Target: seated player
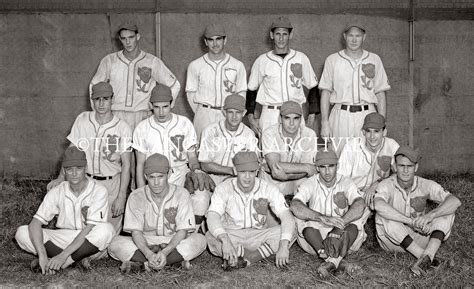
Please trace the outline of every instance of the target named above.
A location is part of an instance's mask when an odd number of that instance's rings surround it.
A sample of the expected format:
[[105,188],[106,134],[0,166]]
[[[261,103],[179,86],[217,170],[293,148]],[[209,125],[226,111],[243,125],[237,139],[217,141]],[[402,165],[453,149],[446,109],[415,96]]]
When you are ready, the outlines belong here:
[[[459,199],[445,190],[436,182],[419,177],[415,175],[418,168],[418,163],[420,159],[419,152],[407,146],[401,146],[395,154],[396,164],[396,174],[384,180],[377,186],[374,201],[376,213],[376,222],[377,238],[380,245],[384,250],[389,251],[403,252],[407,251],[418,259],[410,268],[413,273],[418,276],[425,274],[428,269],[439,265],[439,261],[434,258],[442,242],[449,237],[454,220],[454,213],[461,204]],[[438,207],[428,212],[426,206],[427,199],[439,203]]]
[[291,203],[291,210],[296,218],[298,233],[297,240],[302,249],[311,254],[317,255],[326,261],[319,266],[317,271],[321,277],[327,277],[332,272],[339,268],[349,272],[357,267],[342,261],[348,252],[352,252],[359,249],[363,241],[363,225],[358,221],[361,217],[365,207],[364,200],[351,179],[336,173],[338,160],[335,151],[319,151],[316,156],[315,165],[319,173],[311,177],[300,185]]
[[281,120],[279,124],[271,126],[263,132],[262,141],[262,151],[268,167],[264,170],[263,177],[264,179],[276,185],[284,195],[293,194],[300,183],[317,172],[313,164],[314,157],[316,153],[316,135],[314,131],[302,125],[303,117],[303,113],[301,105],[293,101],[286,101],[280,108],[280,116]]
[[189,261],[200,255],[206,248],[206,239],[202,234],[194,233],[195,229],[194,214],[189,193],[182,187],[169,183],[170,173],[170,167],[168,159],[160,154],[153,154],[145,160],[144,171],[148,184],[133,191],[127,201],[123,231],[131,233],[132,237],[122,236],[116,236],[109,247],[109,254],[114,258],[123,262],[120,268],[123,273],[127,273],[134,269],[143,268],[148,271],[152,269],[157,271],[165,267],[163,266],[181,262],[184,268],[189,269]]
[[[85,153],[74,147],[68,147],[65,152],[62,164],[65,180],[48,192],[45,196],[41,204],[29,225],[19,226],[15,238],[22,249],[39,257],[31,262],[31,269],[35,272],[40,272],[44,274],[54,274],[58,271],[67,267],[107,248],[114,235],[114,227],[107,222],[108,210],[108,198],[107,189],[95,181],[86,177],[87,162]],[[56,229],[43,229],[41,225],[46,225],[57,215]],[[87,270],[90,265],[88,261],[83,263]]]
[[[223,266],[224,270],[230,270],[236,268],[242,268],[266,258],[276,258],[276,266],[281,267],[287,264],[289,260],[289,251],[295,231],[295,221],[282,195],[276,186],[256,177],[259,167],[257,154],[253,152],[238,152],[233,160],[237,173],[237,177],[225,181],[217,186],[212,196],[210,205],[207,215],[209,229],[206,236],[211,253],[224,259]],[[281,225],[267,227],[267,215],[269,208],[281,219]]]
[[199,150],[199,155],[198,159],[201,164],[202,170],[210,174],[215,183],[218,184],[229,178],[234,177],[236,173],[233,165],[232,160],[236,153],[240,151],[258,151],[258,140],[252,130],[241,122],[246,113],[245,106],[245,98],[237,94],[231,94],[225,100],[222,113],[224,114],[225,119],[216,123],[207,126],[203,131]]
[[[191,197],[193,204],[197,228],[202,223],[206,209],[210,200],[210,191],[213,191],[215,185],[211,178],[205,173],[200,170],[196,149],[197,144],[196,135],[193,125],[189,119],[183,116],[175,114],[171,112],[173,98],[169,87],[159,84],[153,88],[151,93],[150,104],[153,110],[153,115],[139,123],[133,133],[133,148],[136,149],[137,169],[136,177],[137,183],[137,187],[142,187],[146,185],[145,175],[143,171],[145,159],[151,155],[157,153],[164,155],[169,161],[171,169],[169,175],[169,183],[179,186],[185,186],[192,193]],[[187,180],[192,180],[192,186],[185,185]]]

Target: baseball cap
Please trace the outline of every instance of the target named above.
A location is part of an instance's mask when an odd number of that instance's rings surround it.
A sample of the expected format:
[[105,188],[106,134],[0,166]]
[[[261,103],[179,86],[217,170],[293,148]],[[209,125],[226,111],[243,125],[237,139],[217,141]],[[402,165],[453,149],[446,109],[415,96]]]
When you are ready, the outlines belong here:
[[240,111],[244,111],[245,109],[245,107],[246,101],[244,97],[238,94],[232,94],[228,96],[227,96],[224,103],[224,110],[231,109],[235,109]]
[[338,158],[335,152],[331,150],[322,150],[316,153],[315,164],[316,166],[333,165],[338,163]]
[[293,27],[291,23],[288,18],[284,16],[280,16],[272,22],[271,29],[272,30],[276,28],[282,28],[293,29]]
[[225,30],[223,26],[219,24],[211,24],[206,27],[204,35],[206,38],[210,38],[214,36],[223,37],[221,36],[226,36],[226,34]]
[[97,99],[101,97],[108,97],[113,95],[113,90],[110,84],[106,82],[100,82],[92,86],[91,100],[92,99]]
[[365,33],[366,33],[366,31],[365,27],[359,24],[350,24],[346,26],[344,30],[344,34],[345,33],[351,29],[351,28],[355,27],[361,30]]
[[138,28],[135,22],[128,21],[121,24],[120,25],[117,32],[119,35],[122,30],[128,30],[133,31],[137,33],[138,33]]
[[160,102],[171,102],[173,99],[170,87],[167,86],[162,84],[157,84],[153,89],[151,93],[150,101],[151,103]]
[[385,118],[380,114],[376,112],[372,112],[365,117],[362,129],[364,129],[364,130],[369,128],[376,129],[381,129],[385,127]]
[[147,175],[154,173],[158,173],[167,174],[169,170],[169,162],[167,158],[163,155],[156,153],[147,158],[145,161],[144,168],[144,173]]
[[234,156],[233,161],[235,167],[238,172],[247,171],[254,171],[259,169],[259,166],[257,154],[254,152],[246,152],[242,151],[240,152],[239,152]]
[[405,145],[400,147],[399,148],[394,154],[395,158],[399,155],[402,155],[408,158],[411,162],[416,163],[421,159],[419,149],[414,149],[409,146]]
[[292,101],[285,101],[280,108],[280,114],[284,116],[294,113],[295,114],[303,115],[303,111],[301,105],[296,102]]
[[87,161],[85,152],[80,150],[75,146],[71,146],[66,149],[66,150],[64,154],[62,162],[62,166],[65,168],[72,167],[83,167],[87,165]]

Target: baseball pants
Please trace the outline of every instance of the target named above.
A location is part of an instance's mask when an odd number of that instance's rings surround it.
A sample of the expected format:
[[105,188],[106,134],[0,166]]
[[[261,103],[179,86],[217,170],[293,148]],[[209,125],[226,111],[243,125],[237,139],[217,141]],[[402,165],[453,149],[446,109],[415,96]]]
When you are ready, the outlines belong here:
[[335,138],[337,143],[339,137],[362,137],[362,133],[361,131],[365,117],[370,113],[375,112],[375,108],[373,104],[369,104],[369,109],[365,111],[355,112],[351,112],[344,110],[340,109],[340,104],[335,104],[331,111],[329,118],[329,123],[331,131],[331,136]]
[[203,105],[199,104],[196,110],[193,122],[193,124],[197,135],[198,143],[200,139],[202,131],[208,126],[211,124],[218,122],[225,119],[224,115],[220,109],[215,109],[203,107]]
[[[176,248],[184,260],[189,261],[199,256],[206,248],[206,238],[202,234],[192,233],[178,244]],[[110,256],[115,259],[123,262],[128,261],[131,259],[138,248],[133,241],[132,237],[120,236],[115,236],[108,249]],[[164,244],[168,244],[174,236],[143,235],[147,242],[148,246]]]
[[115,175],[112,179],[107,180],[99,181],[98,182],[106,187],[108,192],[108,204],[109,206],[108,219],[107,221],[113,225],[115,230],[115,234],[119,234],[122,229],[123,214],[117,217],[111,217],[113,216],[112,209],[112,205],[118,195],[120,187],[120,179],[121,175],[120,173]]
[[[90,243],[99,249],[99,251],[105,250],[109,245],[115,233],[113,226],[109,223],[102,223],[94,226],[90,232],[85,237]],[[73,242],[76,237],[82,230],[58,229],[54,230],[48,229],[42,229],[43,233],[43,244],[50,241],[60,248],[64,249]],[[30,253],[37,254],[36,250],[31,241],[28,228],[28,225],[23,225],[18,228],[15,237],[17,242],[22,249]]]
[[376,225],[377,239],[380,245],[384,250],[388,251],[407,252],[400,245],[404,238],[408,235],[422,248],[426,248],[429,241],[431,232],[438,230],[443,232],[445,235],[444,241],[449,237],[455,216],[453,214],[434,219],[431,224],[431,230],[429,234],[423,235],[415,231],[403,223],[385,219],[377,215],[376,218]]
[[136,111],[126,111],[114,110],[113,113],[116,116],[120,119],[126,122],[130,127],[132,131],[133,133],[133,131],[138,124],[140,122],[145,119],[151,115],[151,112],[146,110]]

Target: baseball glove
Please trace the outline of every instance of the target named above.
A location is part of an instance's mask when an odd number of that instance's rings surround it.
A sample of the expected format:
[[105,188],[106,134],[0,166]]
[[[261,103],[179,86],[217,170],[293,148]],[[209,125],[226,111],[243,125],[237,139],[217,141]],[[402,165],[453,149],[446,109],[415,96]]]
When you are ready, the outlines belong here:
[[211,177],[207,174],[203,172],[189,172],[186,174],[186,178],[184,186],[190,193],[194,193],[197,190],[203,190],[205,189],[210,191],[214,191],[215,185],[215,184]]
[[336,233],[330,232],[326,238],[323,242],[324,249],[327,255],[330,257],[336,258],[339,257],[341,245],[342,243],[342,233],[338,234]]

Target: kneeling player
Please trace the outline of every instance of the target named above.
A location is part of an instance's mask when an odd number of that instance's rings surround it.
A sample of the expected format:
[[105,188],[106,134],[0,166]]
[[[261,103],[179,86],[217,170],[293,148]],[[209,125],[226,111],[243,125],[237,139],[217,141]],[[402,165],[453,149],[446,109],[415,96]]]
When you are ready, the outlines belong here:
[[170,167],[168,159],[160,154],[154,154],[147,158],[144,164],[144,173],[148,184],[133,191],[127,201],[123,230],[132,234],[132,237],[116,236],[109,247],[109,254],[114,258],[122,261],[121,271],[126,273],[135,268],[139,268],[159,270],[168,265],[180,262],[187,270],[190,266],[189,261],[200,255],[206,249],[206,240],[204,236],[193,232],[195,228],[194,214],[189,193],[182,187],[168,183]]
[[[94,180],[86,178],[86,169],[87,163],[85,153],[74,147],[69,147],[66,151],[62,163],[62,167],[64,171],[65,180],[48,192],[29,225],[19,227],[15,237],[20,247],[26,251],[38,255],[38,259],[33,260],[31,267],[33,271],[40,271],[44,274],[55,274],[58,270],[66,268],[75,262],[79,262],[85,258],[107,248],[114,235],[114,227],[107,222],[108,208],[108,196],[107,189]],[[46,225],[57,214],[56,230],[42,229],[42,225]],[[83,263],[88,267],[88,261]]]
[[363,241],[363,225],[358,221],[361,217],[365,207],[364,200],[351,179],[337,174],[337,154],[332,151],[319,151],[316,156],[315,164],[319,173],[311,177],[300,185],[291,203],[291,210],[297,219],[298,235],[298,242],[303,249],[310,254],[317,254],[326,261],[318,268],[318,272],[322,277],[326,277],[340,266],[344,270],[349,271],[356,268],[350,264],[341,262],[348,251],[355,251],[359,249]]
[[[209,230],[206,236],[211,253],[224,259],[223,267],[225,271],[234,268],[242,268],[266,258],[276,257],[276,266],[280,267],[287,264],[289,260],[289,248],[293,239],[295,228],[294,219],[282,195],[277,187],[263,180],[256,178],[256,174],[259,167],[257,156],[255,152],[239,152],[235,156],[233,161],[237,172],[237,177],[225,181],[217,186],[212,196],[210,206],[207,214]],[[268,228],[267,223],[267,215],[269,207],[281,220],[281,225]]]
[[[410,268],[413,273],[418,276],[423,275],[427,269],[440,264],[434,258],[442,242],[449,237],[454,220],[454,213],[461,204],[459,199],[445,190],[437,183],[414,175],[418,169],[419,153],[408,146],[401,146],[395,154],[396,164],[396,174],[382,181],[377,187],[374,202],[376,213],[376,220],[377,238],[382,248],[388,251],[409,252],[418,259]],[[426,210],[426,203],[428,199],[440,204],[438,207],[428,212]]]

